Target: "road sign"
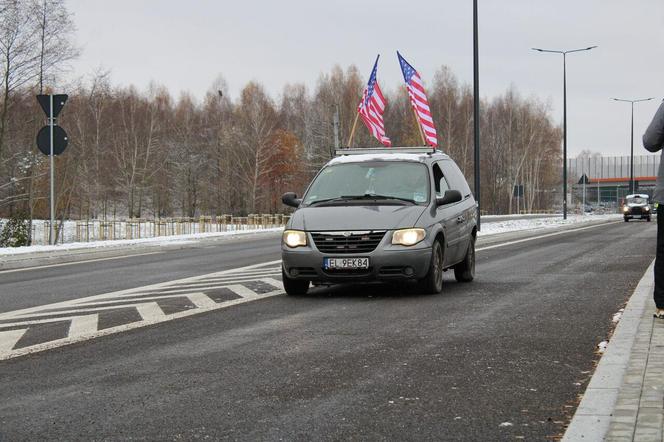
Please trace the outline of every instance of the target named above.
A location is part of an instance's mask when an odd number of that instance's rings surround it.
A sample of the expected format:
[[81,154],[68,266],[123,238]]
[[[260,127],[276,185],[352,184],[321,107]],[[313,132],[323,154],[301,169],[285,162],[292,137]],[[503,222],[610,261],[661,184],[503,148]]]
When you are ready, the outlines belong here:
[[589,180],[588,176],[584,173],[581,177],[578,183],[579,184],[589,184]]
[[[59,126],[55,125],[53,127],[53,154],[58,155],[62,154],[67,146],[68,142],[68,137],[64,129]],[[40,151],[45,155],[50,155],[50,126],[45,126],[38,132],[37,139],[37,145]]]
[[37,145],[41,152],[49,156],[50,168],[50,243],[55,244],[54,228],[55,206],[55,171],[54,156],[62,153],[65,149],[67,145],[68,139],[66,132],[60,127],[56,125],[56,118],[59,114],[67,100],[68,95],[64,94],[54,95],[45,95],[41,94],[36,97],[40,105],[48,118],[48,126],[43,127],[39,132],[37,136]]
[[[68,94],[59,94],[57,95],[53,95],[53,110],[52,117],[57,118],[68,98]],[[40,105],[47,117],[51,117],[50,110],[50,96],[41,94],[42,95],[37,95],[37,99]]]

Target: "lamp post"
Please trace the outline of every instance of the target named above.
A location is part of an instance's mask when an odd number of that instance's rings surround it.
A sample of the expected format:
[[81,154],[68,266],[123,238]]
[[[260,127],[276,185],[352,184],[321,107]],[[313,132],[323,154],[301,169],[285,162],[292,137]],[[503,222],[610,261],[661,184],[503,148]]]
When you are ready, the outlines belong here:
[[633,144],[634,136],[634,103],[652,100],[655,97],[648,97],[650,98],[632,100],[626,99],[612,98],[612,100],[622,102],[627,102],[631,104],[631,122],[630,153],[630,193],[633,194],[635,193],[634,184],[634,142]]
[[473,88],[473,97],[474,105],[473,109],[474,139],[474,182],[475,198],[477,205],[477,230],[481,231],[480,189],[480,108],[479,85],[479,49],[478,26],[478,11],[477,0],[473,1],[473,48],[474,58],[473,69],[474,73]]
[[566,55],[575,52],[588,51],[597,47],[598,46],[590,46],[590,47],[565,51],[557,50],[550,50],[538,48],[531,48],[534,50],[540,52],[554,53],[563,55],[563,219],[567,219],[567,116],[566,93]]

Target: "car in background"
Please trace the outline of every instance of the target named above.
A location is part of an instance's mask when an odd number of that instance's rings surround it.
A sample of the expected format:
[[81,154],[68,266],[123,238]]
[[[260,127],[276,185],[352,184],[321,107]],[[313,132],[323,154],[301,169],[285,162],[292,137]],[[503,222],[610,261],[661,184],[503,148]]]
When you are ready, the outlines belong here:
[[282,237],[282,272],[284,289],[290,295],[305,295],[311,285],[371,281],[415,280],[423,292],[438,293],[442,290],[443,271],[453,269],[457,282],[473,281],[475,270],[475,242],[477,234],[477,206],[468,184],[460,169],[449,156],[430,148],[393,148],[389,149],[343,149],[318,172],[301,199],[292,192],[282,196],[283,203],[297,209],[290,218]]
[[624,221],[627,222],[631,219],[646,219],[649,223],[651,220],[651,216],[652,210],[649,201],[649,196],[646,194],[632,194],[626,196],[625,203],[623,207],[623,211]]

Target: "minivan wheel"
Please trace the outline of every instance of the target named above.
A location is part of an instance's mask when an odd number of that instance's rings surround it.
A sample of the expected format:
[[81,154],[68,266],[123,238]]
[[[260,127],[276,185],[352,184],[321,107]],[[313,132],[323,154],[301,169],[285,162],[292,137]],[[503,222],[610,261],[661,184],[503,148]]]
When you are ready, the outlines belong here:
[[463,261],[458,264],[454,266],[454,271],[455,277],[458,282],[470,282],[474,279],[475,271],[475,238],[471,238],[471,240],[467,252]]
[[282,280],[284,289],[288,295],[293,296],[302,296],[307,294],[309,288],[310,282],[307,280],[302,280],[292,279],[287,276],[283,268],[282,269]]
[[418,282],[419,287],[424,293],[436,294],[442,292],[443,276],[443,250],[441,241],[437,240],[433,242],[432,251],[432,255],[428,272],[424,278]]

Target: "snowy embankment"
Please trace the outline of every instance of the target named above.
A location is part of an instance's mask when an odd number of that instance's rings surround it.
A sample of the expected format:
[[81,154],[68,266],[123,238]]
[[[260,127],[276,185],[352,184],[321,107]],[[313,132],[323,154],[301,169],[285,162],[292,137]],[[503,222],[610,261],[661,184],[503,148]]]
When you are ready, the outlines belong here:
[[605,214],[603,215],[568,215],[567,220],[563,220],[561,215],[557,217],[503,220],[496,222],[491,222],[491,216],[485,216],[481,218],[481,230],[478,236],[484,236],[516,231],[528,230],[549,229],[569,225],[591,222],[615,220],[617,221],[622,219],[622,215],[618,214]]
[[[123,246],[132,246],[149,245],[154,246],[178,244],[184,244],[208,238],[213,238],[269,232],[279,232],[283,228],[278,228],[221,232],[214,232],[125,240],[112,240],[61,244],[53,246],[47,245],[36,245],[27,247],[11,248],[0,248],[0,255],[13,255],[25,253],[100,248]],[[484,236],[516,231],[545,229],[549,229],[563,226],[596,221],[619,220],[623,217],[617,213],[610,215],[569,215],[567,221],[557,217],[521,219],[513,219],[498,221],[491,221],[491,216],[483,216],[482,220],[480,236]]]
[[284,229],[280,227],[275,228],[264,228],[260,229],[222,232],[214,232],[167,236],[126,240],[111,240],[87,242],[76,242],[54,245],[37,245],[13,248],[0,248],[0,258],[3,255],[13,255],[25,253],[87,249],[98,249],[111,247],[145,245],[155,246],[192,243],[205,238],[213,238],[269,232],[278,232]]

